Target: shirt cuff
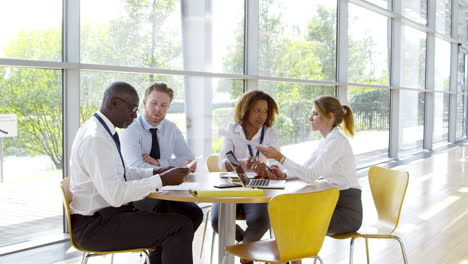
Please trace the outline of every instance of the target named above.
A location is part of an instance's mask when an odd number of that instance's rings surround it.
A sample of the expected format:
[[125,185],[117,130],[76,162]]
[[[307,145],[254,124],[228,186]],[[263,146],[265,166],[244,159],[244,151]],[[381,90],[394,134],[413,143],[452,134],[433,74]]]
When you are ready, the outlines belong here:
[[151,179],[152,192],[161,192],[162,190],[162,183],[161,178],[159,174],[155,174]]
[[158,160],[160,164],[160,167],[165,167],[169,166],[169,162],[166,160]]

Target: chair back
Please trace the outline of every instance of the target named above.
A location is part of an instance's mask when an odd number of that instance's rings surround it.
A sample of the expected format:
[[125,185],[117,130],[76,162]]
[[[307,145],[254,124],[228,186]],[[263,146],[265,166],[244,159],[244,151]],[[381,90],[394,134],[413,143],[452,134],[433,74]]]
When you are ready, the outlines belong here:
[[368,176],[369,183],[374,202],[377,212],[379,220],[391,227],[389,234],[394,232],[398,225],[401,211],[409,180],[409,173],[405,171],[398,171],[375,166],[374,166],[369,169]]
[[268,208],[271,226],[273,230],[278,250],[280,255],[279,257],[282,262],[287,260],[304,258],[317,255],[321,248],[333,213],[339,196],[339,190],[335,188],[324,191],[307,193],[302,193],[284,194],[276,196],[269,202]]
[[64,210],[65,209],[68,228],[70,239],[72,246],[78,250],[83,251],[83,250],[76,246],[76,245],[73,241],[72,234],[71,217],[71,213],[70,208],[69,206],[73,198],[73,196],[70,190],[70,179],[71,178],[67,177],[60,182],[60,186],[62,191]]
[[218,166],[219,159],[219,155],[217,154],[213,154],[209,156],[208,155],[207,163],[207,167],[209,172],[221,172],[221,170]]

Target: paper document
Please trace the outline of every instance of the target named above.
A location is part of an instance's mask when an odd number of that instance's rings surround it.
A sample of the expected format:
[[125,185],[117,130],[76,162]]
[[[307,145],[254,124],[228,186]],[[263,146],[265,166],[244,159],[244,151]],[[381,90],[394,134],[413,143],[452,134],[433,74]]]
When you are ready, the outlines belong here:
[[268,146],[268,145],[261,144],[248,140],[245,138],[235,134],[231,132],[224,128],[220,128],[218,133],[221,136],[227,137],[233,139],[238,140],[247,144],[255,147],[259,146],[265,148],[269,147]]
[[260,189],[241,187],[237,188],[217,189],[198,190],[194,189],[190,190],[190,193],[195,196],[202,197],[231,197],[252,196],[262,196],[264,195],[264,191]]
[[191,189],[195,189],[198,187],[198,183],[192,182],[185,182],[179,185],[173,185],[163,186],[162,190],[164,191],[177,190],[183,191],[187,191]]

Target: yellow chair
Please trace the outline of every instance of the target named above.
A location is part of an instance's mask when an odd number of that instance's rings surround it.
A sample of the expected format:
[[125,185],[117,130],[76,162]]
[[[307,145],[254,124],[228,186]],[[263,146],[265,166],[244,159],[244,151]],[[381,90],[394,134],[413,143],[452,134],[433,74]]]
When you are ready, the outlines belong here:
[[112,254],[111,263],[113,262],[113,254],[116,253],[139,252],[144,252],[146,255],[146,263],[150,263],[149,260],[149,251],[154,249],[146,248],[133,249],[114,251],[106,251],[102,252],[96,251],[90,251],[79,248],[73,241],[72,232],[71,220],[70,215],[71,215],[69,206],[72,199],[72,194],[70,191],[70,179],[71,178],[67,177],[60,182],[60,186],[62,191],[63,199],[63,203],[66,213],[67,220],[68,224],[68,228],[70,236],[70,242],[73,247],[79,251],[83,252],[81,264],[87,264],[88,258],[101,255]]
[[[213,154],[207,157],[207,167],[209,172],[222,172],[218,165],[219,159],[219,155],[217,154]],[[200,259],[202,259],[202,257],[204,245],[206,234],[208,224],[208,220],[210,217],[211,210],[209,209],[206,214],[205,224],[204,229],[202,240],[202,245],[200,251]],[[210,263],[212,263],[214,248],[214,242],[216,233],[214,231],[212,237],[211,250]],[[237,215],[236,220],[246,220],[245,215],[241,214],[242,215]],[[272,239],[272,233],[270,228],[270,236]]]
[[323,263],[318,254],[322,246],[332,216],[339,196],[339,190],[334,188],[325,191],[309,193],[285,194],[279,195],[273,198],[269,203],[268,208],[270,220],[275,239],[255,241],[243,243],[226,247],[226,252],[223,261],[228,253],[244,259],[272,263],[278,263],[285,262],[307,258],[313,258]]
[[367,260],[368,264],[370,259],[369,257],[368,238],[387,239],[394,239],[398,241],[401,248],[403,259],[405,264],[407,263],[407,258],[402,240],[397,236],[393,235],[393,233],[397,228],[403,203],[409,180],[409,174],[405,171],[398,171],[375,166],[369,168],[368,179],[378,217],[378,222],[375,227],[373,227],[376,232],[365,232],[349,233],[331,236],[332,238],[339,239],[344,239],[351,238],[350,245],[350,263],[353,264],[353,250],[354,240],[357,238],[365,238]]
[[219,155],[215,154],[208,156],[207,161],[207,167],[209,172],[221,172],[221,171],[218,165],[219,159]]

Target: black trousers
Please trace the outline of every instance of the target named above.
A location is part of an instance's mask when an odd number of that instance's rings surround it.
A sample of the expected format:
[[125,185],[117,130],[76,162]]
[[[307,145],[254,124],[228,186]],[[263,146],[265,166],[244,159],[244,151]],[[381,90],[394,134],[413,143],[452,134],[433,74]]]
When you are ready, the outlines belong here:
[[192,221],[185,216],[173,213],[163,213],[149,212],[138,210],[132,205],[125,205],[120,207],[109,207],[101,209],[91,216],[85,216],[76,214],[71,216],[73,240],[77,246],[85,250],[100,251],[107,251],[120,250],[134,248],[150,248],[157,249],[150,254],[150,260],[152,264],[157,264],[162,263],[167,264],[172,263],[193,264],[192,249],[192,243],[194,232]]
[[361,226],[363,217],[361,195],[361,189],[349,189],[340,191],[339,200],[338,198],[337,204],[331,219],[327,234],[332,235],[354,232],[358,230]]
[[146,198],[132,203],[134,207],[141,211],[161,213],[173,213],[183,215],[190,219],[192,221],[194,232],[197,230],[203,220],[203,212],[200,207],[196,204],[192,202],[181,202],[155,199],[151,198]]

